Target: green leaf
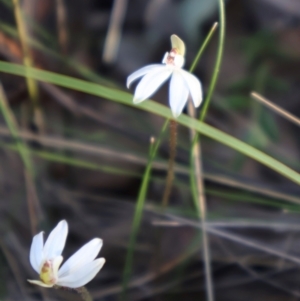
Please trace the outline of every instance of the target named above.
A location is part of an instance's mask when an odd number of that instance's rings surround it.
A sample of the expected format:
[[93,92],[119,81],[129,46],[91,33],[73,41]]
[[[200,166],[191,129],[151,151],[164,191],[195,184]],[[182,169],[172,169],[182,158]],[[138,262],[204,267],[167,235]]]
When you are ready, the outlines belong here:
[[[125,105],[134,106],[137,108],[153,113],[166,118],[173,118],[169,108],[153,101],[146,101],[137,106],[132,103],[132,94],[119,90],[105,87],[101,85],[92,83],[82,80],[58,74],[52,72],[39,70],[34,68],[26,68],[21,65],[0,61],[0,71],[16,75],[30,77],[40,81],[43,81],[90,94],[111,100]],[[298,184],[300,184],[300,174],[290,168],[277,160],[266,154],[231,136],[211,126],[182,114],[177,120],[180,124],[197,131],[201,134],[217,141],[253,159],[261,163],[280,174]]]

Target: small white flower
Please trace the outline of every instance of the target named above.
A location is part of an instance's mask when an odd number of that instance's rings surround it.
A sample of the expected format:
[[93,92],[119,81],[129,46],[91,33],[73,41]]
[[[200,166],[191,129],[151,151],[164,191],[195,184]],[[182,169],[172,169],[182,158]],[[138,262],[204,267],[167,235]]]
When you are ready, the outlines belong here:
[[177,35],[172,35],[171,40],[172,48],[170,52],[165,54],[161,64],[155,64],[146,66],[129,75],[127,79],[127,87],[128,89],[132,82],[141,77],[143,77],[137,86],[134,95],[133,103],[137,104],[151,97],[160,86],[171,76],[169,91],[169,102],[174,118],[178,117],[181,113],[187,101],[189,94],[191,95],[195,107],[198,107],[202,101],[202,89],[199,80],[192,74],[182,69],[184,64],[185,46],[182,40]]
[[34,236],[31,246],[30,253],[30,262],[33,268],[40,276],[40,280],[27,280],[31,283],[45,287],[52,287],[55,285],[64,287],[75,288],[83,286],[95,277],[105,263],[105,259],[101,258],[95,259],[99,252],[102,246],[102,240],[97,237],[86,244],[67,260],[59,270],[59,268],[63,260],[61,255],[64,248],[66,239],[68,232],[68,224],[64,219],[52,230],[45,244],[43,240],[43,231]]

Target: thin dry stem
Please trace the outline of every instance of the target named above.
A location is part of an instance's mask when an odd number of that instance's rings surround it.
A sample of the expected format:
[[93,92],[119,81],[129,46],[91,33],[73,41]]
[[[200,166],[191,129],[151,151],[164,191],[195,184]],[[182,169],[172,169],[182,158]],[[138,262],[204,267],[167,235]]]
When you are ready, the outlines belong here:
[[110,20],[109,27],[105,42],[103,56],[103,61],[107,63],[113,63],[116,59],[121,37],[121,31],[126,11],[127,5],[127,0],[115,0],[114,3],[112,12]]
[[[261,251],[271,255],[279,257],[296,264],[300,264],[300,258],[296,256],[288,254],[282,251],[257,241],[242,237],[231,232],[222,230],[217,227],[215,228],[210,226],[206,226],[206,231],[213,235],[217,236],[236,243],[253,248],[253,249]],[[192,221],[175,215],[169,214],[164,214],[164,217],[168,217],[171,219],[183,223],[181,224],[189,225],[192,227],[198,227],[202,228],[202,226]],[[157,210],[156,213],[160,213]]]
[[[121,159],[127,162],[144,165],[147,161],[146,159],[127,153],[117,151],[111,148],[103,147],[80,143],[80,142],[72,140],[57,138],[59,137],[42,136],[27,132],[28,131],[19,131],[19,137],[27,141],[35,141],[46,147],[51,147],[57,149],[66,149],[83,153],[104,156],[104,157],[109,156],[117,159]],[[265,185],[261,187],[255,184],[244,183],[243,181],[220,174],[209,173],[203,173],[203,177],[209,181],[223,185],[227,187],[232,187],[236,189],[241,189],[273,198],[283,200],[296,204],[300,204],[298,196],[281,192]],[[167,170],[167,164],[160,162],[154,162],[152,167],[158,170]],[[188,169],[182,166],[177,165],[174,169],[175,172],[184,175],[188,174]],[[11,136],[10,131],[5,127],[0,127],[0,136],[9,137]]]
[[[23,59],[23,63],[25,67],[33,67],[34,65],[31,53],[29,46],[29,35],[28,30],[24,21],[19,0],[12,0],[14,9],[14,14],[17,26],[18,33],[22,50]],[[33,109],[33,119],[41,133],[45,132],[45,127],[43,115],[38,99],[39,97],[39,92],[38,85],[35,79],[26,76],[26,82],[29,95],[32,103]]]
[[[28,42],[26,28],[21,11],[19,0],[13,0],[14,9],[14,13],[18,31],[20,41],[23,54],[23,62],[26,67],[30,67],[33,66],[33,61],[31,55],[30,50],[28,46]],[[26,78],[28,90],[31,98],[35,106],[37,103],[37,101],[38,87],[35,80],[28,77]]]
[[62,54],[66,55],[68,50],[68,41],[67,24],[67,20],[66,7],[64,1],[65,0],[56,0],[56,11],[57,23],[57,27],[59,39],[59,43]]
[[[206,229],[206,202],[204,190],[203,174],[202,165],[202,157],[200,143],[196,142],[193,146],[192,151],[192,161],[195,165],[194,168],[195,174],[194,174],[196,181],[197,192],[199,207],[202,232],[203,254],[204,263],[205,269],[205,278],[206,282],[207,298],[209,301],[213,301],[214,299],[213,285],[211,267],[211,263],[208,237]],[[188,112],[191,117],[195,117],[195,109],[190,101],[188,104]],[[193,129],[190,133],[191,137],[191,141],[195,141],[196,133]]]
[[268,100],[264,97],[256,92],[252,92],[251,94],[252,98],[260,102],[265,105],[272,110],[288,120],[298,126],[300,126],[300,119],[290,113]]

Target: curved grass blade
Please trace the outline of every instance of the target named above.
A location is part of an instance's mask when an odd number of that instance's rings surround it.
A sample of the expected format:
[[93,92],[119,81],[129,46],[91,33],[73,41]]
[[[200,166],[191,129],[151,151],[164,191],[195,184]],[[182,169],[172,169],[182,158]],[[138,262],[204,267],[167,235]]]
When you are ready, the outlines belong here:
[[[0,61],[0,71],[21,76],[29,76],[37,80],[43,81],[79,91],[104,98],[126,105],[130,106],[150,112],[168,119],[172,118],[172,114],[169,108],[165,106],[150,100],[142,103],[137,106],[132,103],[132,94],[123,91],[110,88],[97,84],[47,71],[40,70],[33,68],[26,68],[21,65]],[[177,120],[178,123],[187,127],[195,130],[201,134],[225,145],[259,162],[287,178],[300,185],[300,174],[290,168],[282,163],[261,151],[209,125],[195,119],[191,118],[186,115],[182,114]]]

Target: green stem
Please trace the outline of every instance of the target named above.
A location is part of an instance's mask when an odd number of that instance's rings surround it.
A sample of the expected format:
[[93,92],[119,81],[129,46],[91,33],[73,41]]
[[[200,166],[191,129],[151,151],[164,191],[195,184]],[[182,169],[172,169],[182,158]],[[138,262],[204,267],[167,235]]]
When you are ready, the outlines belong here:
[[214,33],[217,28],[218,24],[218,22],[215,22],[210,30],[198,52],[189,70],[192,73],[196,67],[198,63],[204,52],[204,51],[208,45]]
[[122,290],[121,300],[125,300],[126,298],[127,291],[129,280],[131,274],[133,261],[134,250],[136,242],[138,232],[140,225],[145,201],[149,183],[152,166],[153,161],[156,155],[157,151],[162,139],[163,134],[168,126],[169,120],[166,120],[163,126],[158,139],[154,144],[154,146],[150,146],[150,153],[148,162],[142,179],[142,183],[139,192],[135,209],[133,221],[132,226],[132,230],[130,234],[129,244],[127,254],[126,253],[125,265],[123,273]]
[[219,44],[218,48],[216,61],[214,69],[212,78],[210,83],[205,101],[200,114],[200,121],[204,121],[204,120],[206,116],[211,99],[212,96],[216,85],[219,73],[223,55],[225,36],[225,13],[224,0],[219,0],[219,11],[220,25],[219,40]]
[[12,136],[16,142],[16,145],[24,165],[26,170],[27,170],[32,177],[34,174],[34,169],[33,169],[29,153],[26,146],[22,141],[19,135],[18,130],[18,126],[14,116],[12,112],[9,107],[2,85],[0,83],[0,109],[2,113],[9,130]]

